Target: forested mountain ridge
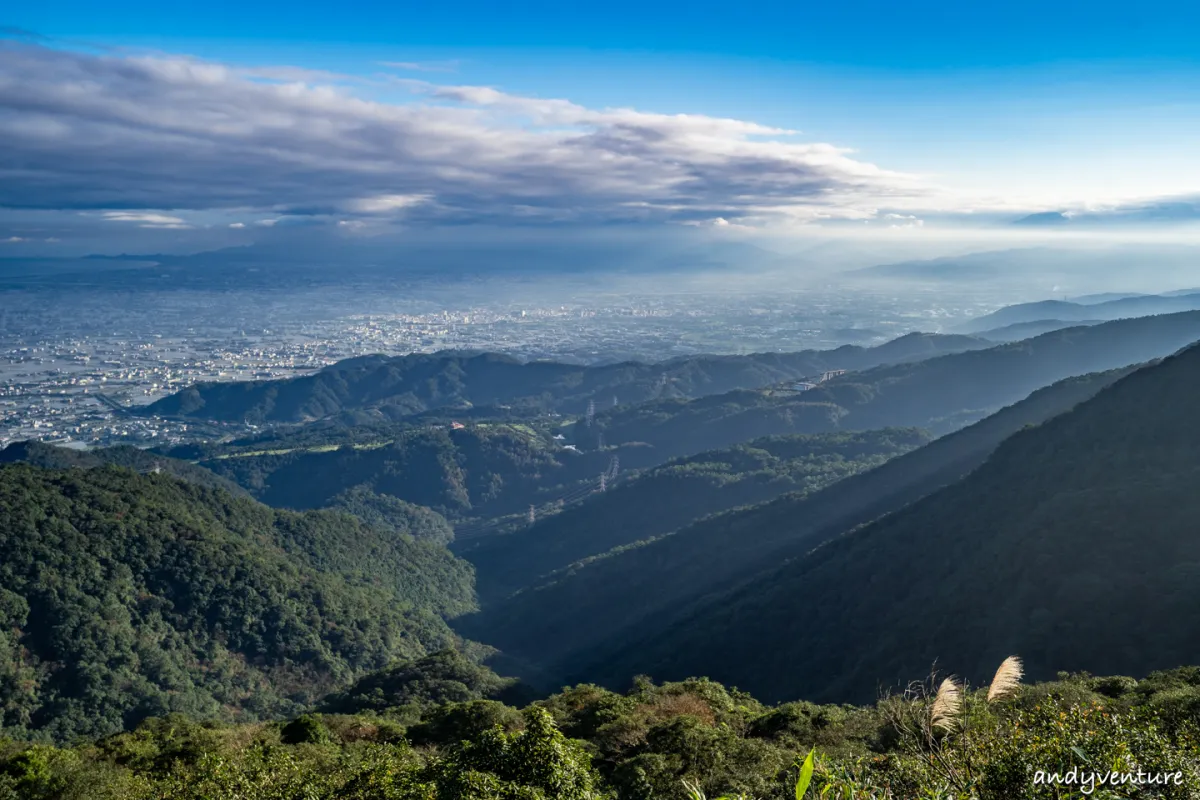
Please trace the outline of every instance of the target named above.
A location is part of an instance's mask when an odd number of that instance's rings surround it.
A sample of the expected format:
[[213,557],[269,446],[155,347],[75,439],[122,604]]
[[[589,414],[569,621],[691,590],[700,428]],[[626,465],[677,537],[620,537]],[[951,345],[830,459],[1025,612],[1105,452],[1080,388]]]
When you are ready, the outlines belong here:
[[454,519],[524,512],[530,503],[539,503],[564,488],[595,481],[608,466],[612,453],[580,453],[525,425],[483,423],[458,429],[449,427],[413,428],[397,431],[389,439],[371,444],[214,456],[199,463],[250,490],[258,499],[272,506],[305,509],[336,505],[346,491],[364,491],[431,508]]
[[474,563],[481,602],[496,600],[578,560],[670,532],[709,514],[760,503],[790,492],[811,492],[927,443],[931,436],[915,429],[886,429],[876,431],[771,437],[675,460],[638,474],[534,524],[503,535],[484,536],[455,547],[456,552]]
[[975,318],[960,327],[964,332],[975,334],[987,330],[1016,324],[1031,323],[1041,320],[1054,319],[1067,321],[1108,320],[1200,310],[1200,291],[1176,295],[1136,295],[1103,300],[1099,302],[1077,302],[1058,300],[1051,300],[1010,305],[989,314]]
[[140,472],[164,472],[178,478],[198,485],[222,489],[236,495],[246,496],[247,492],[235,482],[224,478],[201,466],[128,445],[86,450],[79,450],[33,441],[20,441],[11,443],[0,451],[0,463],[25,463],[46,468],[90,468],[108,465],[128,468]]
[[[787,494],[773,501],[723,514],[572,564],[500,602],[493,599],[494,572],[505,566],[501,538],[481,542],[481,553],[465,552],[478,566],[482,591],[489,599],[478,614],[456,619],[455,624],[466,636],[479,636],[501,649],[524,674],[553,686],[568,680],[595,680],[599,675],[618,684],[622,678],[605,663],[628,643],[653,637],[684,619],[709,596],[742,584],[753,585],[785,559],[800,556],[829,538],[913,503],[977,469],[1008,436],[1069,410],[1135,369],[1127,368],[1063,380],[973,425],[891,459],[875,468],[845,477],[816,492]],[[489,545],[499,551],[499,566],[488,566]],[[653,516],[653,500],[633,512]]]
[[[1035,678],[1059,667],[1097,671],[1143,672],[1198,655],[1200,628],[1192,611],[1200,601],[1200,541],[1194,527],[1200,515],[1200,418],[1194,409],[1200,387],[1200,347],[1194,347],[1120,379],[1071,411],[1009,437],[974,473],[908,507],[841,536],[747,585],[704,604],[669,628],[626,643],[621,651],[593,664],[610,681],[631,672],[648,671],[663,675],[705,673],[770,697],[783,697],[801,685],[814,697],[848,699],[872,696],[878,683],[891,682],[938,659],[976,680],[999,653],[1020,650]],[[729,659],[724,654],[746,652],[765,640],[773,644],[750,659]]]
[[1058,330],[1023,341],[840,375],[802,392],[780,390],[742,391],[694,400],[667,400],[598,412],[590,425],[583,419],[576,424],[575,439],[586,444],[603,440],[608,446],[645,441],[666,456],[683,455],[773,433],[813,433],[839,429],[863,430],[886,427],[921,427],[940,434],[953,431],[1020,400],[1039,388],[1071,376],[1114,369],[1165,356],[1200,339],[1200,311],[1123,320]]
[[151,715],[182,711],[204,718],[253,718],[297,711],[324,693],[398,657],[417,656],[457,641],[443,620],[474,608],[471,567],[438,546],[366,527],[346,514],[281,512],[219,490],[113,467],[59,470],[13,464],[0,466],[0,728],[7,733],[61,738],[112,733]]
[[987,346],[991,343],[974,337],[931,334],[910,334],[876,348],[845,346],[832,350],[728,356],[692,356],[654,364],[632,362],[599,366],[580,366],[551,362],[526,362],[493,353],[476,354],[449,352],[391,357],[380,355],[348,359],[301,378],[237,383],[201,383],[145,407],[141,413],[226,421],[271,422],[301,422],[354,410],[375,410],[383,418],[395,419],[443,407],[511,404],[534,410],[582,413],[590,402],[630,404],[663,397],[694,397],[768,385],[837,369],[859,369]]

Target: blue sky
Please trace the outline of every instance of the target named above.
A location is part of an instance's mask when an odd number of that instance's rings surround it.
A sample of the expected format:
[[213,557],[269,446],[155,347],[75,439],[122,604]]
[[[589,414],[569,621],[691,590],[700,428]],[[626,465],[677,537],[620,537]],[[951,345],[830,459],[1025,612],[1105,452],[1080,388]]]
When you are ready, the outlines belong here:
[[[384,215],[505,222],[569,204],[572,190],[586,198],[572,222],[627,220],[630,208],[652,208],[637,219],[693,224],[802,225],[827,218],[922,219],[958,214],[1016,216],[1035,211],[1121,206],[1200,194],[1200,46],[1200,3],[1160,2],[654,3],[425,3],[211,2],[46,2],[10,8],[0,20],[21,49],[20,74],[41,80],[60,105],[49,110],[26,94],[0,101],[0,112],[44,114],[44,128],[13,128],[33,144],[21,164],[52,162],[47,142],[57,142],[70,174],[30,177],[0,201],[20,208],[13,225],[53,225],[53,213],[84,215],[83,227],[98,221],[135,223],[135,203],[161,203],[138,210],[158,232],[239,225],[242,231],[269,220],[311,216],[353,230],[376,225]],[[249,141],[244,162],[206,165],[214,180],[181,173],[182,151],[166,147],[162,128],[145,154],[162,160],[160,178],[195,183],[192,197],[151,185],[155,166],[95,146],[97,131],[111,129],[112,121],[70,109],[72,93],[101,62],[65,63],[66,58],[135,59],[148,52],[165,61],[189,57],[242,70],[289,67],[336,74],[301,78],[388,109],[414,106],[488,115],[473,134],[481,141],[531,126],[550,138],[560,129],[585,137],[591,149],[538,165],[538,146],[517,144],[488,155],[461,140],[452,158],[481,158],[453,176],[455,161],[415,175],[408,165],[380,164],[387,154],[371,153],[370,168],[392,170],[394,184],[372,177],[357,195],[349,177],[369,170],[346,153],[320,152],[322,180],[340,163],[341,192],[297,200],[280,168],[262,179],[282,195],[237,191],[234,174],[250,175]],[[637,121],[656,138],[667,115],[738,120],[772,131],[671,130],[680,152],[660,147],[629,174],[662,169],[660,191],[641,202],[633,188],[605,182],[599,159],[630,152],[627,118],[595,116],[608,108],[660,116]],[[207,82],[185,90],[172,81],[152,89],[114,68],[104,82],[106,102],[118,106],[128,94],[171,121],[188,92],[204,91],[221,116],[249,112]],[[294,126],[348,109],[330,110],[315,96],[279,111]],[[197,139],[196,122],[186,133],[200,150],[233,148],[227,131]],[[822,153],[780,149],[773,143],[831,145],[845,162],[831,165]],[[126,202],[84,182],[108,180],[112,188],[137,171]],[[445,93],[437,87],[493,87],[504,97]],[[544,116],[536,100],[568,100],[574,110]],[[766,187],[747,170],[792,175]],[[509,157],[522,161],[522,176],[497,165]],[[404,154],[428,164],[429,144]],[[667,165],[687,165],[687,181],[667,172]],[[274,73],[237,79],[288,82]],[[468,184],[467,171],[488,176],[482,184]],[[466,208],[471,192],[492,198]],[[105,166],[83,163],[88,151]],[[311,140],[284,148],[322,147]]]

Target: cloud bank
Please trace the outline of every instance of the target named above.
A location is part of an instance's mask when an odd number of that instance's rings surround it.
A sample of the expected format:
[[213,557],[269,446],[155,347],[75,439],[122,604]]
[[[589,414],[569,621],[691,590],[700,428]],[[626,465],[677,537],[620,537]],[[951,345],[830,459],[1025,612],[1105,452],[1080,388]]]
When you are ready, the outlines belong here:
[[[874,217],[880,208],[900,206],[926,191],[917,179],[857,160],[844,147],[800,141],[795,133],[740,120],[582,107],[566,100],[520,97],[487,87],[441,85],[391,76],[355,83],[296,67],[246,69],[171,55],[92,54],[51,48],[28,42],[4,42],[0,48],[0,206],[12,209],[87,212],[113,222],[168,228],[191,224],[188,213],[224,213],[223,224],[263,225],[280,216],[317,215],[367,226],[400,220],[418,223],[676,223],[734,225]],[[366,83],[400,97],[386,102],[361,94]]]

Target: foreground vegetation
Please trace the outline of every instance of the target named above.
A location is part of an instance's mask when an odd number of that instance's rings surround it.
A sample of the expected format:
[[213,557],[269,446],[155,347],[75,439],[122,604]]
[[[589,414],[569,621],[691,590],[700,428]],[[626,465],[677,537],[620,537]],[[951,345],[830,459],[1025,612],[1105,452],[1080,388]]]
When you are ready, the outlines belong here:
[[1037,771],[1168,774],[1167,782],[1093,797],[1200,797],[1200,667],[1155,673],[1146,679],[1063,674],[1054,682],[1022,686],[1017,660],[1006,660],[988,686],[978,689],[933,677],[863,707],[792,702],[770,707],[743,693],[702,678],[658,685],[641,678],[624,694],[582,684],[516,709],[516,687],[452,652],[443,652],[381,672],[327,702],[327,713],[310,713],[286,722],[236,725],[201,724],[179,715],[146,720],[133,731],[65,748],[0,740],[0,797],[4,800],[90,800],[94,798],[166,798],[218,800],[536,800],[690,800],[726,797],[945,798],[991,800],[1081,797],[1079,789],[1035,783]]

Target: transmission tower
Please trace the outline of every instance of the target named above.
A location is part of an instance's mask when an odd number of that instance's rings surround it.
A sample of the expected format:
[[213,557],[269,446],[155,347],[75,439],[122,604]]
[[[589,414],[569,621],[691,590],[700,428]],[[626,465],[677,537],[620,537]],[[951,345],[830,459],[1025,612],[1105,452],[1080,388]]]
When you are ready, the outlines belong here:
[[536,517],[535,507],[532,505],[530,505],[528,515],[528,521],[531,526],[535,523]]
[[601,492],[605,492],[607,488],[607,473],[602,473],[600,477],[600,484],[599,488]]
[[604,438],[604,434],[602,432],[598,434],[598,441],[597,448],[602,450],[605,446]]
[[595,412],[595,402],[594,399],[589,401],[586,414],[586,423],[587,427],[591,427],[593,424]]
[[618,474],[619,468],[619,456],[614,455],[611,460],[606,474],[610,480],[615,480]]

